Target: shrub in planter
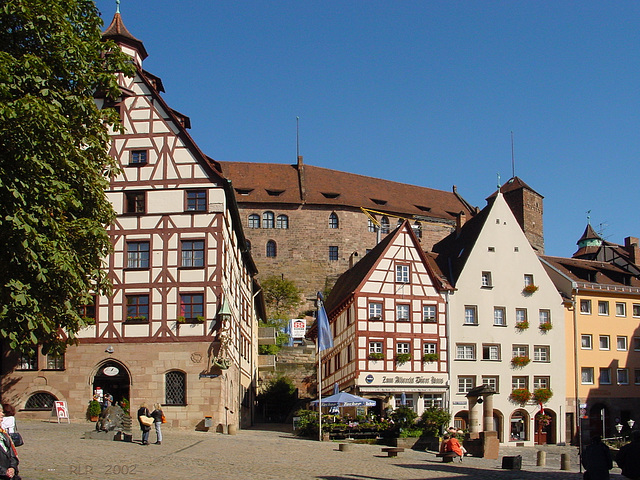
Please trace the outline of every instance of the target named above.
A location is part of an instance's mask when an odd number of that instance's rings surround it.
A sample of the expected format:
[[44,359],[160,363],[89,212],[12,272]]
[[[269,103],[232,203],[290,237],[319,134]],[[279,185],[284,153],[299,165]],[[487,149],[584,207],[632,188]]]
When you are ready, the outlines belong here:
[[511,359],[511,363],[514,368],[522,368],[530,363],[531,359],[527,356],[516,356]]
[[553,395],[552,391],[550,389],[544,388],[540,388],[533,391],[533,399],[534,399],[536,403],[540,404],[541,402],[543,404],[547,402]]
[[398,353],[396,356],[396,362],[400,365],[401,365],[411,360],[411,354],[409,353]]
[[552,329],[552,324],[549,322],[544,322],[540,324],[539,329],[544,332],[548,331]]
[[527,389],[514,389],[509,396],[509,400],[513,403],[523,406],[531,399],[531,392]]
[[523,288],[523,292],[527,294],[531,294],[536,292],[539,288],[538,286],[531,284],[529,284]]
[[522,321],[516,322],[515,327],[516,329],[521,330],[525,330],[529,328],[529,322],[526,320]]
[[96,421],[102,411],[100,404],[97,400],[91,400],[88,405],[86,415],[87,420],[94,421]]
[[383,360],[384,358],[384,353],[380,352],[371,352],[368,354],[368,358],[371,360]]
[[427,363],[434,362],[438,360],[438,354],[436,353],[425,353],[422,358],[422,361]]

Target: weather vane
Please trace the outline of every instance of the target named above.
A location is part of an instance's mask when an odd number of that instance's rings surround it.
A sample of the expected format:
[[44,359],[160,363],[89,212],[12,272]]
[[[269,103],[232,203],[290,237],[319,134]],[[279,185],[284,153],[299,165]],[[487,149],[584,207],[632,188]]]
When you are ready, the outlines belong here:
[[116,13],[120,14],[120,0],[116,0]]

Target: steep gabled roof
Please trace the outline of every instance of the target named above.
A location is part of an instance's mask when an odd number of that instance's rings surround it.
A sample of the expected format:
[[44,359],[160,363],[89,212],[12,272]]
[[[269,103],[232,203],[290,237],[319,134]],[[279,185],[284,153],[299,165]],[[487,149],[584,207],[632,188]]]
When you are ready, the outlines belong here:
[[302,164],[295,165],[245,162],[230,162],[222,161],[220,164],[225,177],[232,179],[240,203],[268,203],[326,205],[345,206],[357,208],[362,207],[385,212],[428,217],[453,223],[457,215],[462,211],[468,216],[475,214],[476,209],[468,204],[458,193],[399,183],[391,181]]
[[437,254],[436,260],[439,267],[449,280],[454,287],[463,269],[470,254],[484,226],[492,206],[495,198],[491,198],[488,205],[472,218],[464,224],[460,230],[452,233],[439,242],[434,245],[433,252]]
[[531,191],[542,197],[542,196],[532,188],[518,176],[515,176],[511,178],[501,186],[487,198],[487,201],[495,197],[499,191],[503,194],[507,194],[513,191],[522,189],[526,189]]

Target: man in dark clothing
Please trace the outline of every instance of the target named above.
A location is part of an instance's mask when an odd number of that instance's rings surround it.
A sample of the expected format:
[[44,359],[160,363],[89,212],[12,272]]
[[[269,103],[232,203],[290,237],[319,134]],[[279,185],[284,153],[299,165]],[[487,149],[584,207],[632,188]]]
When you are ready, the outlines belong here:
[[584,478],[590,480],[607,480],[610,478],[609,471],[613,466],[611,453],[609,447],[602,442],[600,436],[594,436],[591,441],[591,444],[585,448],[582,457],[582,463],[586,470]]
[[640,431],[632,431],[631,440],[632,442],[622,447],[616,457],[616,462],[622,470],[622,475],[630,479],[640,479]]
[[[19,461],[15,449],[9,436],[4,430],[0,429],[0,479],[5,479],[20,480],[18,473],[18,467]],[[4,413],[0,405],[0,422],[4,416]]]

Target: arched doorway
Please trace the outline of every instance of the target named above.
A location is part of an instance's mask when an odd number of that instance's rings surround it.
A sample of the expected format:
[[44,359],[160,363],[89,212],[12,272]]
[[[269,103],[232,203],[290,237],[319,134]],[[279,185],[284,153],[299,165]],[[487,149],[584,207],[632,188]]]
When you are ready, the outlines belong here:
[[524,410],[517,410],[512,413],[510,420],[510,430],[509,441],[526,441],[529,435],[528,429],[529,421],[529,417],[528,413]]
[[468,410],[464,410],[456,413],[455,413],[453,426],[458,430],[466,430],[468,427]]
[[501,444],[504,441],[503,436],[503,427],[504,417],[502,413],[498,410],[494,409],[493,412],[493,429],[497,432],[498,440]]
[[543,413],[537,412],[534,418],[534,440],[536,445],[552,444],[556,443],[556,415],[554,411],[545,408]]
[[108,393],[112,395],[115,403],[122,401],[124,399],[130,400],[130,376],[128,371],[122,363],[114,360],[107,360],[98,366],[97,370],[92,383],[92,394],[96,393],[96,389],[100,388],[104,394]]

